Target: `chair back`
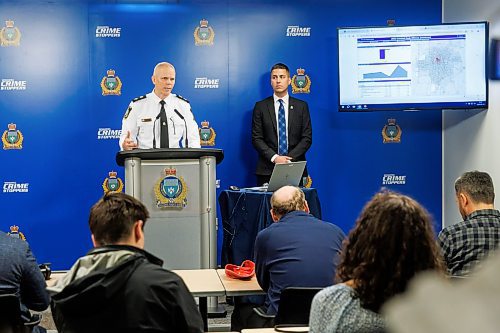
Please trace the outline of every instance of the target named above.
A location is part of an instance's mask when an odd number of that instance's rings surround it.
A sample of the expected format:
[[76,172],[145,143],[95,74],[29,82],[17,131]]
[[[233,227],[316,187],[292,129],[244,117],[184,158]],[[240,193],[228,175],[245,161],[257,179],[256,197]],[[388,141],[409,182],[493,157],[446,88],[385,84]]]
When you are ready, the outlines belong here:
[[324,288],[298,287],[290,287],[283,290],[282,289],[278,311],[275,318],[275,325],[285,324],[308,325],[309,323],[309,317],[312,300],[315,295]]
[[10,293],[0,293],[0,332],[5,333],[28,333],[32,332],[33,327],[37,325],[41,321],[41,317],[35,316],[33,321],[27,323],[23,322],[21,314],[21,307],[19,299],[16,294]]

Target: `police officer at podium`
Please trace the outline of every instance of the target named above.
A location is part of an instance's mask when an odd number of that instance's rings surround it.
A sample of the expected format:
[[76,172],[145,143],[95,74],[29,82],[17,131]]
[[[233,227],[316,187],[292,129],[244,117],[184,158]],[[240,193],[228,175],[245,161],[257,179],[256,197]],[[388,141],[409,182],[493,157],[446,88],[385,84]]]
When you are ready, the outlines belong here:
[[171,93],[174,86],[176,73],[173,65],[166,62],[160,62],[155,67],[151,78],[154,85],[153,91],[146,95],[138,97],[132,100],[122,120],[122,130],[119,142],[121,150],[160,148],[200,148],[200,138],[197,124],[192,113],[189,101],[178,95]]

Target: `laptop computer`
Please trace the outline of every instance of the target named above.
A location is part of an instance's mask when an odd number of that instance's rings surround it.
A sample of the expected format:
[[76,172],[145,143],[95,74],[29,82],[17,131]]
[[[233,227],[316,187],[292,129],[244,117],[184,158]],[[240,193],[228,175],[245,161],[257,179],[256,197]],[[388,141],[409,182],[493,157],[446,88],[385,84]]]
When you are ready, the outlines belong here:
[[275,164],[269,183],[262,186],[241,188],[244,190],[257,191],[264,192],[273,192],[282,187],[288,185],[294,186],[298,186],[302,177],[304,169],[305,169],[306,161],[299,161],[297,162],[292,162],[280,164]]
[[275,164],[269,183],[267,189],[268,192],[273,192],[282,187],[288,185],[294,186],[298,186],[302,177],[305,167],[307,161],[299,161],[297,162],[292,162],[280,164]]

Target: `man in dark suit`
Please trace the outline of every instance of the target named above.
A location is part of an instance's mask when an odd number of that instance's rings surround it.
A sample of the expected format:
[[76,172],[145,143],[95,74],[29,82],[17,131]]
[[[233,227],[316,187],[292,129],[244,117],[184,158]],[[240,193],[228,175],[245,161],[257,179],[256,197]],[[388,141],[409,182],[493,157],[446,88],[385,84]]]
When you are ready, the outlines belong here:
[[[290,161],[306,161],[306,153],[312,143],[312,128],[307,102],[288,96],[288,88],[291,82],[289,69],[285,64],[277,63],[271,69],[271,85],[274,91],[273,95],[255,104],[252,119],[252,143],[259,155],[256,169],[257,183],[261,185],[269,181],[275,163],[286,163]],[[303,174],[307,177],[307,168]]]
[[[43,311],[49,306],[49,297],[45,288],[46,286],[45,280],[33,255],[29,245],[26,241],[12,237],[0,231],[0,293],[11,293],[19,295],[22,319],[27,322],[31,320],[31,315],[29,309],[37,311]],[[32,332],[45,332],[45,328],[35,326]]]

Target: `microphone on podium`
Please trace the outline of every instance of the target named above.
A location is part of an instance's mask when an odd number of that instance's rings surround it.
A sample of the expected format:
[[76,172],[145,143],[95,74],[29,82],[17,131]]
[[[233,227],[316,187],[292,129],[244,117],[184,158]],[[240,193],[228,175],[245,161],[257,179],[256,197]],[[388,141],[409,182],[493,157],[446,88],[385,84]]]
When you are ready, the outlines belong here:
[[156,148],[156,143],[155,126],[157,121],[160,117],[161,115],[161,111],[156,117],[153,124],[153,148],[157,149]]
[[184,116],[176,109],[174,109],[174,112],[184,121],[185,127],[185,147],[183,148],[188,148],[188,133],[187,124]]

